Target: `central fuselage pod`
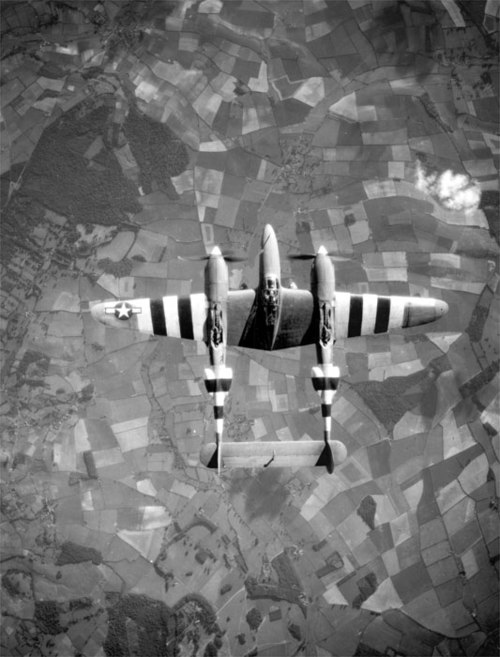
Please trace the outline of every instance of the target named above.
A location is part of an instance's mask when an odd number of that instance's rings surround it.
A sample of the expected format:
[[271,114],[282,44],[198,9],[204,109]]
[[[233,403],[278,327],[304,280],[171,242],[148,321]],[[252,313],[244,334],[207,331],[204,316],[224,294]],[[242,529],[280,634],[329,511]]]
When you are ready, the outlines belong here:
[[279,285],[281,273],[279,251],[278,244],[275,232],[272,226],[267,224],[264,229],[261,243],[260,264],[260,286],[263,288],[266,278],[271,277],[275,279]]
[[278,244],[275,232],[271,225],[267,224],[264,229],[261,245],[258,300],[264,348],[272,349],[277,334],[281,311],[281,301],[280,262]]
[[333,264],[327,253],[325,248],[321,245],[314,259],[311,271],[311,289],[315,302],[318,319],[317,354],[319,363],[331,363],[333,358],[333,346],[336,339],[335,332],[335,273]]

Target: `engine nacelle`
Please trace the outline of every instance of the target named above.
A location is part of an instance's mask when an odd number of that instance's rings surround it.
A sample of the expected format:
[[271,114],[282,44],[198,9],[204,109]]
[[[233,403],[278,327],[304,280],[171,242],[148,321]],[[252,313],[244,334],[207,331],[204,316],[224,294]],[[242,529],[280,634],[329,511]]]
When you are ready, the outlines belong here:
[[334,266],[326,251],[325,247],[321,246],[314,258],[311,273],[311,291],[313,295],[318,302],[326,302],[334,304],[335,290],[335,273]]
[[227,299],[229,284],[228,269],[227,264],[219,248],[214,247],[208,258],[205,270],[205,293],[209,303],[225,303]]

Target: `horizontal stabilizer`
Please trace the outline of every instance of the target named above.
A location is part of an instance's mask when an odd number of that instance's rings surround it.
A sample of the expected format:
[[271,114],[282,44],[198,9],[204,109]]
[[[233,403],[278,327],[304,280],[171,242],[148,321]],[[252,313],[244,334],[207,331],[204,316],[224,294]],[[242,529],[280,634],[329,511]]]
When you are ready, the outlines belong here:
[[[324,440],[302,440],[298,441],[259,441],[237,442],[224,442],[222,446],[222,455],[223,467],[228,468],[277,467],[304,467],[325,466],[323,455],[325,444]],[[216,462],[214,458],[217,448],[216,443],[210,443],[203,446],[199,457],[204,466],[213,467]],[[339,441],[334,440],[329,442],[335,466],[341,464],[345,459],[347,454],[345,445]]]

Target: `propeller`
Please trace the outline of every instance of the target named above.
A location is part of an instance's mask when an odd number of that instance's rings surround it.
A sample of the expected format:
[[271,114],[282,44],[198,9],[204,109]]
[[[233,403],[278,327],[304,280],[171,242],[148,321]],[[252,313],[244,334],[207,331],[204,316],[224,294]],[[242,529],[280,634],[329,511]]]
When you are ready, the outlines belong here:
[[314,259],[315,255],[316,254],[309,254],[301,253],[299,254],[290,254],[286,257],[290,260],[303,261]]
[[[247,257],[243,256],[239,256],[229,253],[221,253],[225,261],[231,263],[243,262],[247,260]],[[210,259],[210,255],[201,255],[199,256],[177,256],[177,259],[185,261],[206,261]]]
[[[312,260],[319,254],[315,253],[300,253],[298,254],[290,254],[286,257],[290,260],[295,261],[301,261]],[[352,260],[352,257],[340,256],[332,252],[323,251],[324,254],[330,257],[333,261],[340,262],[347,262]]]

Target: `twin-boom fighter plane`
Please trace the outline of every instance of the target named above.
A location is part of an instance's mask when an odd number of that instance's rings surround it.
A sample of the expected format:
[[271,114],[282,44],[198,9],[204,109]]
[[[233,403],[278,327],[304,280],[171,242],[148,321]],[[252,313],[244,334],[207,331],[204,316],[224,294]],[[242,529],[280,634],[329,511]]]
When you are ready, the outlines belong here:
[[[155,299],[143,298],[98,302],[91,305],[91,313],[96,320],[113,328],[128,328],[150,335],[201,341],[207,345],[210,364],[205,370],[204,380],[207,391],[214,401],[215,442],[202,446],[200,458],[203,464],[220,472],[223,467],[296,467],[323,466],[332,474],[335,465],[346,458],[346,448],[342,442],[330,439],[332,403],[339,384],[340,369],[333,363],[333,348],[336,340],[362,336],[382,334],[435,321],[449,311],[446,302],[431,298],[354,294],[336,290],[334,265],[325,248],[321,246],[312,258],[310,290],[286,288],[281,285],[281,269],[277,238],[272,225],[266,225],[263,232],[260,256],[259,280],[256,289],[229,290],[228,264],[219,248],[215,246],[206,258],[205,291],[184,296],[170,295]],[[320,398],[323,423],[323,440],[223,442],[224,403],[231,386],[233,373],[226,365],[226,346],[235,346],[269,351],[289,348],[315,343],[317,360],[311,371],[312,383]]]

